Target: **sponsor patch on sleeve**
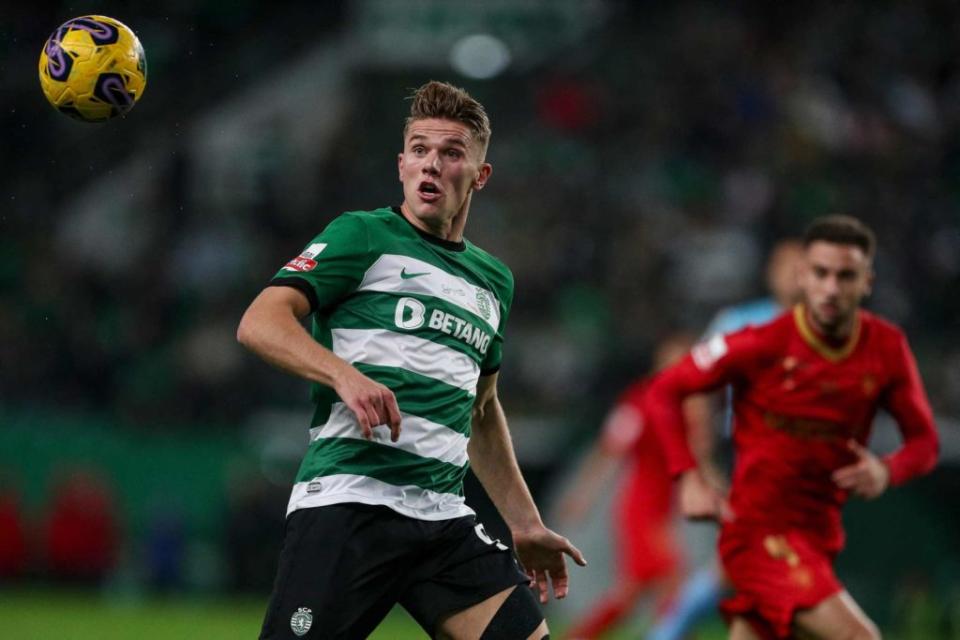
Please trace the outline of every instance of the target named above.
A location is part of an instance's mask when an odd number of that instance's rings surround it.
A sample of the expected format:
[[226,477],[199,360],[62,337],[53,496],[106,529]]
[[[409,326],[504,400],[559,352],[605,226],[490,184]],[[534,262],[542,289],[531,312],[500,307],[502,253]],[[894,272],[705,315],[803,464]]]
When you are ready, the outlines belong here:
[[717,333],[708,339],[695,345],[691,351],[692,358],[696,366],[701,370],[706,371],[712,368],[728,351],[728,347],[723,334]]
[[287,263],[282,269],[284,270],[298,272],[309,272],[317,266],[317,262],[314,258],[326,248],[327,243],[314,243],[309,246],[298,256]]
[[284,270],[298,272],[307,272],[316,267],[317,263],[314,259],[298,257],[289,261],[282,269]]
[[314,243],[309,246],[301,253],[300,257],[308,259],[313,259],[326,248],[327,244],[325,243]]

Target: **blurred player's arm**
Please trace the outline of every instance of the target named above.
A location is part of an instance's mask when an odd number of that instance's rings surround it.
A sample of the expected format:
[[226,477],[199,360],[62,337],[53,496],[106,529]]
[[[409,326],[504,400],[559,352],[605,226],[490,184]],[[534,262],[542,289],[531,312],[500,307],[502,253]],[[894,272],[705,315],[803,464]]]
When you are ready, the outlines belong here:
[[399,437],[401,417],[394,394],[385,386],[372,380],[319,343],[305,330],[299,321],[311,312],[310,303],[306,295],[296,288],[285,286],[271,286],[263,290],[254,300],[243,315],[237,330],[237,338],[239,342],[268,362],[284,370],[304,378],[333,388],[344,402],[356,415],[364,437],[372,438],[372,427],[386,424],[391,428],[391,440],[396,441]]
[[[727,336],[717,334],[695,346],[687,356],[655,377],[649,391],[648,402],[648,416],[663,446],[669,472],[679,481],[680,510],[689,518],[719,518],[724,516],[727,508],[723,494],[709,480],[710,472],[700,467],[701,460],[691,447],[691,434],[697,431],[697,427],[687,422],[684,403],[690,396],[707,392],[734,381],[751,361],[755,360],[761,348],[754,330],[749,328]],[[704,456],[702,449],[698,454]]]
[[912,353],[905,338],[901,335],[897,353],[889,361],[898,367],[898,374],[883,400],[885,407],[896,420],[904,442],[899,449],[881,459],[854,440],[848,444],[857,457],[856,462],[836,470],[832,476],[837,485],[863,498],[872,499],[882,494],[888,486],[898,486],[912,478],[927,473],[936,465],[939,449],[939,440],[930,406]]
[[903,362],[902,373],[886,397],[886,407],[896,420],[903,437],[903,444],[900,449],[885,457],[884,461],[890,471],[890,484],[897,486],[916,476],[927,473],[935,467],[939,453],[939,440],[931,408],[913,355],[905,338],[901,336],[900,347]]
[[621,465],[626,454],[635,445],[641,434],[644,427],[642,414],[638,408],[629,403],[621,402],[606,417],[600,438],[591,446],[569,488],[559,502],[557,508],[558,525],[562,527],[574,526],[585,518],[604,487],[608,485]]
[[565,538],[552,531],[545,526],[519,469],[503,410],[497,395],[497,373],[479,378],[472,420],[472,429],[468,450],[471,467],[510,529],[516,552],[528,575],[539,589],[541,602],[546,602],[548,582],[552,581],[554,593],[557,598],[565,598],[568,588],[568,575],[563,554],[570,555],[581,567],[586,563],[581,553]]

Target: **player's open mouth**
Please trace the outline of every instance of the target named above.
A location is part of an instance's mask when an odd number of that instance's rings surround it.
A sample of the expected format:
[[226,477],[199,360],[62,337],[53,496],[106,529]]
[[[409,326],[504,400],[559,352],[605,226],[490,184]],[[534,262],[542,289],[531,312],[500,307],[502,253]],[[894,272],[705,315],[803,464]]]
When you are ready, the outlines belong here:
[[418,193],[423,200],[427,202],[432,202],[437,200],[441,197],[442,193],[438,186],[434,183],[425,181],[420,183],[417,190]]

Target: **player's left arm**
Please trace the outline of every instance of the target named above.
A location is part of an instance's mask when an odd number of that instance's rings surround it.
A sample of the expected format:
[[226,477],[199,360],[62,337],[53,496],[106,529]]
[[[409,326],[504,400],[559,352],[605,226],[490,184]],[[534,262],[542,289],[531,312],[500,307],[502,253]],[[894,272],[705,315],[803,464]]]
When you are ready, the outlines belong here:
[[939,440],[930,406],[912,353],[905,338],[900,335],[897,351],[888,361],[897,369],[893,381],[882,399],[883,404],[895,419],[903,437],[903,444],[898,450],[882,458],[878,457],[858,442],[851,440],[849,446],[858,459],[854,462],[833,472],[833,478],[837,485],[867,499],[875,498],[884,492],[888,486],[897,486],[912,478],[928,472],[935,466],[939,450]]
[[890,472],[890,485],[897,486],[912,478],[926,473],[934,468],[939,454],[939,440],[931,408],[914,357],[905,337],[901,334],[898,346],[899,373],[885,397],[885,407],[896,420],[903,437],[903,444],[901,448],[885,457],[884,461]]
[[578,565],[585,566],[586,562],[581,553],[569,540],[547,528],[544,524],[518,466],[504,413],[497,395],[496,385],[498,373],[479,378],[473,411],[472,430],[468,451],[471,467],[510,529],[517,555],[531,580],[539,589],[541,603],[548,600],[548,583],[552,581],[554,594],[558,598],[566,597],[568,589],[568,578],[564,554],[570,555]]

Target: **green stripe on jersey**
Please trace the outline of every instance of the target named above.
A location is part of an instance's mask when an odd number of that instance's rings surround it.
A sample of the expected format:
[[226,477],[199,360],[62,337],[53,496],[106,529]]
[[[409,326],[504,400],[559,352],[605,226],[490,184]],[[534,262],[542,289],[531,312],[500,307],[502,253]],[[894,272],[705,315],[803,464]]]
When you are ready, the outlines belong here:
[[412,372],[401,369],[360,364],[357,367],[361,372],[391,389],[395,394],[401,411],[444,425],[466,436],[470,436],[472,410],[475,397],[460,389],[440,383]]
[[439,493],[448,493],[463,496],[462,482],[468,465],[458,466],[431,458],[422,457],[390,446],[353,438],[322,438],[312,443],[300,468],[296,481],[303,482],[328,475],[343,474],[364,475],[397,486],[411,485]]
[[[355,366],[361,373],[386,386],[394,392],[400,410],[404,413],[415,415],[435,423],[444,425],[455,431],[469,437],[471,432],[472,407],[475,397],[463,390],[403,369],[370,365],[360,363]],[[323,425],[328,420],[332,403],[340,400],[333,391],[326,387],[320,388],[330,400],[318,402],[311,425],[315,427]]]

